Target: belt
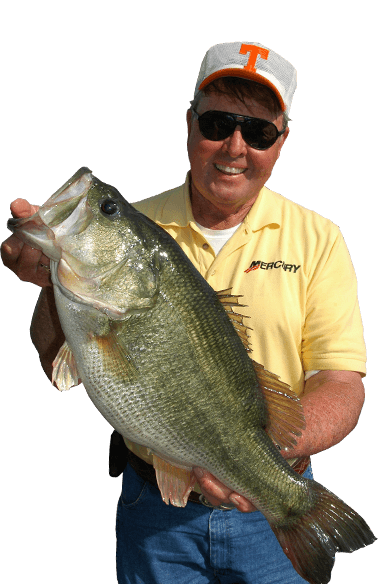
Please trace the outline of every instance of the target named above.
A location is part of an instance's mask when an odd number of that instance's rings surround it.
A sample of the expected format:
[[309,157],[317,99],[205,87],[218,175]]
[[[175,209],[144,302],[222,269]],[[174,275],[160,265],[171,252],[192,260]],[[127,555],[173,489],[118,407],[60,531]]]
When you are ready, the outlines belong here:
[[[148,482],[157,488],[158,486],[154,467],[143,460],[133,453],[132,451],[128,450],[128,462],[139,477]],[[234,508],[234,506],[221,505],[219,506],[213,506],[206,500],[204,496],[192,490],[187,500],[195,503],[204,505],[213,508],[224,510],[229,510]],[[298,459],[292,467],[298,474],[303,474],[307,468],[310,462],[310,457],[303,457]]]

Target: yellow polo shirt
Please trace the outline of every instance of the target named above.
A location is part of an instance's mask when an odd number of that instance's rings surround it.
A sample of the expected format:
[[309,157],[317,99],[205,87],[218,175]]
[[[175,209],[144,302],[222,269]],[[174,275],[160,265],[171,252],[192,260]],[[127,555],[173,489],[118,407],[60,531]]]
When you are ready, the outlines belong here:
[[[232,293],[244,295],[240,301],[248,307],[238,310],[249,317],[245,322],[254,330],[249,331],[253,358],[267,369],[276,374],[299,395],[304,391],[304,371],[319,370],[344,370],[357,371],[364,375],[366,358],[362,324],[358,303],[356,277],[349,254],[339,228],[329,220],[263,187],[250,211],[236,231],[220,251],[217,256],[194,221],[190,202],[188,174],[184,185],[133,205],[164,228],[177,242],[202,275],[216,291],[232,287]],[[133,449],[138,455],[151,462],[144,451]]]

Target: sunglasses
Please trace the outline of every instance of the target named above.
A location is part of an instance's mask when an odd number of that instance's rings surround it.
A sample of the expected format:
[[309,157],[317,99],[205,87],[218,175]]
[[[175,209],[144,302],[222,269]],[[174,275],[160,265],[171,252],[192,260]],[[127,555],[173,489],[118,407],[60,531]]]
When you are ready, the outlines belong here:
[[218,141],[226,139],[233,134],[237,126],[240,126],[243,139],[250,147],[259,150],[265,150],[271,147],[276,141],[286,130],[279,131],[273,123],[263,119],[219,111],[211,110],[199,115],[197,111],[192,108],[192,110],[198,119],[201,134],[207,139],[213,141]]

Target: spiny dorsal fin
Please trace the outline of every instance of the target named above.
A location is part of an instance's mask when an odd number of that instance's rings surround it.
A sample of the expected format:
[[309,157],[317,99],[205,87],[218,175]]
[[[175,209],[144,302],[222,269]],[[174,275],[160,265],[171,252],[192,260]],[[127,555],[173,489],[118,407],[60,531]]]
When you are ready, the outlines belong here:
[[[266,430],[272,441],[282,448],[290,448],[296,445],[295,436],[299,437],[302,431],[305,427],[305,421],[300,401],[298,397],[291,389],[289,385],[281,381],[277,375],[268,371],[260,364],[252,360],[256,376],[266,401],[268,412],[268,423]],[[252,352],[247,331],[252,329],[244,324],[244,318],[250,317],[234,312],[233,307],[244,307],[245,305],[239,304],[239,299],[242,295],[231,295],[231,288],[216,292],[219,299],[231,320],[237,333],[243,344],[247,352]]]
[[232,323],[247,352],[251,352],[252,350],[249,340],[249,336],[246,330],[253,330],[244,324],[244,318],[249,318],[249,316],[234,312],[233,307],[243,307],[247,306],[239,303],[239,298],[242,298],[242,295],[231,295],[231,288],[230,288],[216,292],[218,298],[222,304]]
[[281,381],[278,376],[268,371],[259,363],[252,361],[256,376],[267,403],[269,419],[266,431],[274,443],[278,444],[281,448],[290,448],[296,445],[295,436],[300,436],[305,427],[305,420],[301,403],[299,398],[291,389],[289,385]]

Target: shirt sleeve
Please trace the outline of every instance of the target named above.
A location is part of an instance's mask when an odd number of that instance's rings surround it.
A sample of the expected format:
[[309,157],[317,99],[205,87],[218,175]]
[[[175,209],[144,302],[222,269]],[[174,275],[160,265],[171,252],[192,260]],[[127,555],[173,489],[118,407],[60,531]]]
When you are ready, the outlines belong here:
[[324,249],[317,257],[314,267],[309,275],[306,303],[306,316],[303,330],[302,351],[303,370],[307,371],[318,370],[339,370],[356,371],[365,376],[366,370],[366,351],[363,336],[363,329],[357,295],[357,283],[355,273],[348,250],[339,229],[334,226],[335,230]]

